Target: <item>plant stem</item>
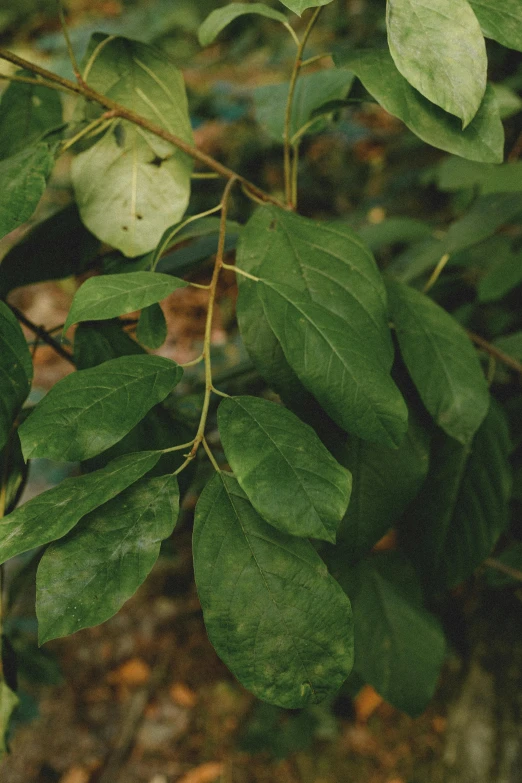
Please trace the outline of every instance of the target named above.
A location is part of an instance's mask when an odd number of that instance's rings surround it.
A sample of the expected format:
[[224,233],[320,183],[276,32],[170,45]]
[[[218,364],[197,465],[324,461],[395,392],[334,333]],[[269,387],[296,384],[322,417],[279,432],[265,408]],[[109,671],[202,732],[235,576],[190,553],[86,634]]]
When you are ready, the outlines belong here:
[[154,272],[158,262],[165,251],[168,247],[174,237],[188,225],[193,222],[201,218],[203,218],[213,214],[221,210],[222,206],[221,203],[216,206],[208,210],[189,217],[175,227],[161,244],[154,252],[154,259],[150,269]]
[[522,582],[522,571],[521,571],[501,562],[495,558],[487,558],[484,562],[485,565],[517,580]]
[[323,8],[322,6],[315,9],[309,21],[302,39],[299,44],[290,80],[288,96],[286,105],[284,129],[284,163],[285,195],[288,207],[293,209],[292,194],[291,153],[291,126],[293,103],[297,81],[303,63],[302,56],[312,30]]
[[223,263],[222,268],[227,270],[234,271],[235,273],[245,277],[256,282],[260,281],[260,278],[256,277],[234,265]]
[[31,331],[41,340],[52,348],[59,355],[75,367],[76,365],[73,356],[66,350],[42,327],[38,326],[25,316],[23,312],[13,305],[6,302],[7,305],[11,310],[19,322]]
[[467,333],[473,343],[482,349],[491,356],[518,373],[522,376],[522,364],[512,357],[505,353],[477,334],[467,329]]
[[16,82],[33,85],[41,86],[63,92],[70,93],[69,89],[58,84],[42,81],[42,79],[27,77],[15,74],[10,75],[4,74],[0,74],[0,80],[4,80],[12,82]]
[[219,474],[220,470],[220,469],[218,464],[212,453],[212,452],[205,438],[202,439],[202,444],[209,459],[215,469]]
[[64,37],[69,58],[75,76],[80,83],[81,81],[81,73],[72,45],[61,0],[56,0],[59,19]]
[[264,203],[271,203],[281,208],[286,208],[279,200],[207,154],[194,147],[176,135],[171,133],[121,104],[99,93],[83,82],[78,84],[26,60],[7,50],[0,48],[0,58],[39,75],[54,84],[58,84],[69,91],[92,101],[113,112],[113,116],[126,120],[148,131],[178,148],[190,157],[216,172],[225,179],[237,181],[243,185],[249,194],[259,199]]
[[[209,299],[206,318],[203,351],[205,366],[205,393],[197,432],[191,450],[183,464],[175,471],[174,475],[180,473],[196,456],[199,446],[203,443],[205,450],[209,453],[208,446],[205,446],[205,431],[211,396],[214,389],[212,379],[211,346],[211,336],[214,308],[218,281],[220,272],[223,266],[223,261],[225,246],[228,206],[230,193],[237,180],[233,177],[226,185],[221,202],[221,213],[219,237],[215,263],[209,291]],[[213,464],[217,466],[213,457],[210,458]]]
[[423,293],[427,293],[431,289],[438,279],[440,275],[444,269],[450,257],[451,254],[445,253],[438,262],[429,279],[425,285],[423,289]]

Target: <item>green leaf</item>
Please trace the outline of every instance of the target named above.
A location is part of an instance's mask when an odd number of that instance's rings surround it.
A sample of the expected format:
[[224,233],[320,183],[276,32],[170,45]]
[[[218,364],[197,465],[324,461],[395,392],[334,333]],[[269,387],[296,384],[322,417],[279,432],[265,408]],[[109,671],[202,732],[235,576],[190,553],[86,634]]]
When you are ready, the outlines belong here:
[[[190,195],[190,180],[193,164],[191,159],[171,144],[126,121],[114,120],[110,129],[92,147],[76,156],[72,166],[72,175],[77,201],[83,221],[98,238],[122,251],[127,256],[135,256],[152,250],[158,243],[164,231],[183,217]],[[182,74],[164,53],[147,45],[120,37],[113,37],[101,48],[85,79],[90,86],[191,144],[193,140]],[[91,42],[90,53],[108,37],[96,33]]]
[[522,100],[516,92],[505,84],[492,84],[501,119],[504,120],[509,118],[519,113],[522,109]]
[[487,82],[487,57],[484,39],[477,19],[467,0],[438,0],[430,4],[417,0],[387,0],[387,21],[388,41],[392,57],[399,72],[426,98],[448,112],[462,119],[464,129],[469,124],[477,112],[484,96]]
[[352,495],[348,509],[338,529],[338,547],[345,562],[355,563],[369,553],[372,548],[388,531],[419,492],[428,473],[430,440],[427,432],[410,412],[410,420],[407,434],[397,450],[349,437],[342,450],[335,453],[339,462],[351,471],[353,479]]
[[465,332],[455,319],[427,296],[412,288],[390,280],[388,287],[390,314],[395,327],[402,356],[425,406],[436,422],[447,434],[464,444],[469,442],[486,416],[489,405],[489,393],[487,383],[475,350]]
[[176,476],[169,475],[158,478],[146,478],[142,479],[111,500],[91,512],[65,537],[49,546],[40,562],[37,573],[37,611],[40,644],[55,638],[65,636],[84,628],[99,624],[113,616],[141,585],[157,560],[162,540],[170,535],[176,523],[179,511],[179,491]]
[[439,189],[446,191],[455,191],[466,188],[479,188],[482,194],[517,192],[522,191],[522,162],[507,163],[499,165],[487,164],[482,164],[457,157],[447,157],[437,168],[436,178]]
[[351,489],[351,477],[349,472],[338,464],[319,439],[314,430],[282,406],[255,397],[242,396],[224,399],[219,406],[218,423],[221,439],[227,459],[238,482],[257,512],[270,524],[285,533],[335,542],[336,530],[349,502]]
[[112,321],[83,323],[76,328],[74,339],[74,357],[78,371],[98,366],[104,362],[123,356],[136,355],[143,356],[147,353],[137,342],[124,331],[119,320]]
[[41,401],[19,429],[23,452],[26,458],[44,457],[61,461],[83,460],[96,455],[113,445],[131,430],[155,404],[162,401],[180,381],[183,371],[175,362],[162,357],[143,355],[117,358],[93,368],[79,371],[68,376],[56,384]]
[[377,690],[382,697],[398,709],[416,717],[424,711],[433,696],[444,660],[446,647],[443,631],[438,621],[423,608],[419,583],[411,564],[400,552],[384,552],[375,555],[361,562],[352,574],[340,572],[338,578],[349,594],[353,606],[355,638],[355,658],[354,671]]
[[0,265],[0,296],[4,297],[14,288],[48,280],[57,280],[84,272],[97,255],[100,242],[83,226],[75,205],[71,205],[36,225],[25,237],[6,254]]
[[354,53],[350,52],[334,56],[335,63],[353,71],[368,91],[386,111],[402,120],[411,131],[424,141],[434,146],[457,155],[482,162],[502,163],[504,150],[504,132],[492,88],[488,86],[482,103],[473,121],[463,131],[459,120],[433,104],[421,95],[398,71],[389,52],[382,50],[368,50]]
[[322,6],[329,4],[333,0],[280,0],[284,5],[296,14],[300,15],[309,8],[314,8]]
[[13,423],[28,395],[31,387],[33,371],[31,356],[25,338],[17,320],[10,309],[5,303],[0,301],[0,386],[2,390],[2,397],[0,405],[0,451],[4,447],[8,439]]
[[[346,70],[335,69],[319,71],[302,77],[297,81],[292,109],[290,129],[290,138],[292,138],[308,124],[316,112],[332,101],[345,99],[353,83],[354,75]],[[272,138],[282,144],[284,137],[286,105],[290,83],[262,86],[254,90],[254,102],[257,121],[266,128]],[[318,132],[324,128],[324,122],[319,116],[316,121],[310,124],[306,133]],[[328,114],[332,109],[326,109]]]
[[496,258],[483,277],[479,281],[477,292],[479,302],[491,302],[500,300],[507,294],[522,283],[522,253],[513,253],[508,246],[506,253]]
[[[46,133],[62,124],[63,120],[62,103],[58,92],[47,87],[17,82],[11,82],[3,94],[0,103],[0,160],[16,154],[26,147],[41,139]],[[20,71],[22,76],[32,76],[30,72]]]
[[283,24],[288,23],[285,15],[261,3],[254,3],[250,4],[234,2],[212,11],[199,28],[198,33],[199,42],[202,47],[207,46],[214,41],[221,31],[237,18],[246,14],[254,14],[263,16],[279,22]]
[[242,233],[238,255],[238,266],[260,278],[259,282],[240,279],[240,295],[255,285],[266,318],[284,353],[286,360],[299,379],[338,425],[366,439],[397,446],[406,430],[407,408],[389,373],[393,360],[393,348],[387,323],[386,296],[382,280],[372,256],[356,235],[346,226],[321,224],[275,208],[264,207],[256,211]]
[[140,343],[151,349],[158,349],[166,340],[168,331],[165,317],[162,309],[159,304],[153,304],[142,310],[137,327],[136,336]]
[[283,534],[268,525],[255,511],[235,479],[225,473],[215,475],[203,490],[196,509],[193,543],[195,578],[209,637],[218,654],[243,685],[261,699],[286,708],[296,708],[321,701],[336,692],[351,670],[353,661],[353,640],[350,603],[309,542]]
[[434,594],[453,587],[466,580],[490,553],[508,524],[511,487],[511,472],[508,459],[510,445],[507,421],[501,408],[492,401],[489,411],[471,446],[464,446],[441,434],[433,443],[430,474],[419,495],[409,508],[401,526],[402,542],[429,593]]
[[522,330],[511,334],[503,336],[494,341],[495,346],[504,352],[522,362]]
[[0,682],[0,760],[7,752],[6,736],[8,732],[11,717],[19,702],[17,695],[11,690],[3,679]]
[[165,298],[174,291],[189,284],[184,281],[172,276],[146,271],[140,271],[123,274],[107,275],[92,277],[85,281],[76,293],[74,298],[64,327],[64,331],[73,324],[84,321],[108,319],[142,309]]
[[25,148],[15,155],[4,160],[0,161],[0,180],[2,184],[0,191],[0,239],[8,234],[31,217],[45,189],[48,178],[54,165],[54,155],[50,150],[47,144],[41,142],[35,145]]
[[506,47],[522,51],[522,7],[519,0],[503,0],[499,2],[495,0],[468,0],[481,26],[484,35],[497,41]]
[[159,452],[148,451],[129,455],[113,460],[107,467],[87,475],[65,479],[62,483],[30,500],[0,521],[0,562],[4,562],[11,558],[37,547],[44,545],[67,534],[81,518],[99,506],[110,500],[139,479],[155,466],[161,455]]
[[520,580],[517,576],[502,571],[501,567],[504,566],[515,571],[522,572],[522,543],[518,543],[505,550],[494,558],[500,565],[499,569],[492,567],[488,567],[484,574],[485,581],[488,586],[496,589],[501,588],[520,585]]

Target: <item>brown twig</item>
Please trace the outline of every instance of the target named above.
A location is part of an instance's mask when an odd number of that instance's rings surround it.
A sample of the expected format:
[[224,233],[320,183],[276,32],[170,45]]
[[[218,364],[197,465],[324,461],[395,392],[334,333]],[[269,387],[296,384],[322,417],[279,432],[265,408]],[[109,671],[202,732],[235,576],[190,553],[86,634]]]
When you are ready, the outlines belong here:
[[58,85],[77,95],[94,102],[112,112],[114,117],[126,120],[138,126],[173,145],[195,160],[214,171],[227,180],[235,180],[242,184],[247,191],[265,203],[271,203],[281,208],[287,208],[279,200],[207,154],[192,146],[176,135],[153,123],[144,117],[94,90],[87,84],[74,82],[33,63],[7,50],[0,48],[0,58],[9,62],[19,67],[37,74],[48,81]]
[[512,357],[505,353],[483,338],[470,330],[467,330],[467,334],[473,342],[491,356],[518,373],[522,376],[522,364]]
[[75,361],[71,353],[70,353],[43,328],[35,324],[25,316],[23,312],[13,305],[6,303],[9,307],[19,322],[35,334],[40,340],[48,345],[59,355],[75,367],[76,365]]

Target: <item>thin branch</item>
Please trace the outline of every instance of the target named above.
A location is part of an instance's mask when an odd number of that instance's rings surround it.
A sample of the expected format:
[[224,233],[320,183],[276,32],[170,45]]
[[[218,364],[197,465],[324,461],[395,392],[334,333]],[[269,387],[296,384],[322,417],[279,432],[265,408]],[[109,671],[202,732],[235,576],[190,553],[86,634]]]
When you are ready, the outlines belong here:
[[505,353],[483,338],[470,330],[466,331],[472,342],[494,358],[518,373],[522,376],[522,364],[512,357]]
[[42,79],[27,77],[16,74],[7,75],[9,74],[0,74],[0,80],[28,84],[37,86],[41,86],[63,92],[70,93],[69,89],[57,84],[42,81]]
[[59,19],[64,37],[69,58],[75,76],[79,83],[82,83],[80,68],[76,59],[73,48],[61,0],[56,0]]
[[435,284],[450,258],[450,254],[445,253],[441,258],[437,264],[430,277],[423,289],[423,293],[427,293]]
[[48,345],[59,355],[75,367],[76,365],[75,361],[72,355],[42,327],[38,326],[25,316],[23,312],[13,305],[6,303],[17,319],[22,324],[36,335],[40,340]]
[[521,571],[501,562],[501,561],[495,558],[487,558],[484,562],[485,565],[515,579],[516,580],[522,582],[522,571]]
[[176,147],[193,159],[198,161],[208,168],[216,171],[219,175],[228,180],[235,180],[242,184],[248,193],[258,198],[264,203],[271,203],[281,208],[286,208],[279,200],[210,156],[189,144],[178,136],[173,134],[126,107],[92,89],[88,84],[78,84],[24,59],[7,50],[0,48],[0,58],[39,75],[52,83],[60,85],[71,92],[92,101],[113,112],[115,117],[126,120],[148,131]]
[[312,30],[323,8],[322,6],[315,9],[309,21],[302,39],[299,45],[290,80],[289,89],[285,112],[284,133],[284,161],[285,193],[287,204],[289,208],[293,208],[292,197],[291,162],[291,124],[293,103],[297,81],[303,63],[302,56]]

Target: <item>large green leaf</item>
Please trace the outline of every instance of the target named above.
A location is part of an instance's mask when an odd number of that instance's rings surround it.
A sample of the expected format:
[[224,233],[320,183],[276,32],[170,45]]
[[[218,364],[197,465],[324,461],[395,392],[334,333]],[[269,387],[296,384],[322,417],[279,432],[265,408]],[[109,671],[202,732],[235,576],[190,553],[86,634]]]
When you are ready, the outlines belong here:
[[145,415],[156,404],[164,399],[182,378],[183,370],[171,360],[161,357],[144,355],[116,358],[91,369],[82,370],[66,377],[52,388],[20,427],[20,437],[25,458],[43,457],[64,461],[84,460],[107,449],[126,435]]
[[179,509],[179,491],[176,476],[169,475],[156,478],[143,478],[116,497],[91,512],[64,538],[48,547],[39,565],[37,573],[37,611],[40,645],[45,642],[103,622],[115,614],[144,581],[158,557],[161,541],[170,535],[177,520]]
[[4,297],[14,288],[48,280],[55,280],[83,273],[96,256],[100,242],[82,225],[76,205],[70,205],[37,225],[16,245],[5,255],[0,265],[0,296]]
[[5,514],[9,513],[16,507],[26,482],[28,470],[28,466],[23,457],[18,434],[15,430],[10,436],[7,443],[0,452],[0,475],[4,477],[5,493]]
[[395,327],[402,356],[425,406],[436,422],[447,434],[462,443],[468,443],[486,416],[489,405],[489,393],[487,383],[475,350],[465,332],[455,319],[427,296],[415,289],[398,282],[390,281],[388,287],[390,314]]
[[189,284],[175,277],[148,271],[139,271],[122,274],[107,275],[92,277],[85,281],[75,295],[64,327],[64,332],[72,324],[84,321],[109,319],[119,315],[142,309],[165,298],[174,291]]
[[248,3],[232,2],[211,12],[199,28],[198,33],[199,42],[201,46],[207,46],[218,36],[221,31],[237,18],[246,14],[253,14],[260,15],[285,24],[287,20],[285,15],[261,3]]
[[8,732],[11,717],[19,702],[17,695],[11,690],[2,678],[0,681],[0,761],[7,751],[6,736]]
[[[72,175],[77,201],[83,221],[96,236],[131,257],[148,252],[156,246],[167,228],[182,218],[189,200],[192,160],[169,143],[126,121],[115,120],[109,130],[91,147],[77,156],[73,162]],[[98,54],[85,78],[90,86],[191,144],[193,140],[182,74],[162,52],[144,44],[120,37],[114,37],[100,47],[106,36],[97,33],[92,39],[90,52],[99,45]]]
[[138,343],[123,330],[121,321],[116,320],[102,322],[82,323],[76,329],[74,337],[74,357],[78,371],[98,366],[104,362],[123,356],[136,355],[144,356],[146,352]]
[[429,476],[417,498],[409,508],[402,524],[402,541],[428,591],[433,594],[454,587],[469,577],[477,566],[489,555],[509,521],[508,506],[511,489],[511,473],[508,459],[510,445],[507,422],[502,410],[492,401],[488,415],[477,433],[471,447],[462,445],[440,434],[433,444]]
[[510,48],[522,51],[522,6],[519,0],[483,0],[468,0],[478,19],[485,36],[496,40],[503,45]]
[[351,474],[339,465],[320,441],[314,430],[285,408],[265,400],[248,396],[226,398],[221,402],[218,412],[219,431],[227,459],[238,482],[257,512],[268,522],[283,532],[304,537],[311,537],[335,542],[336,530],[349,502],[351,489]]
[[424,0],[387,0],[387,28],[390,51],[398,70],[422,95],[448,112],[462,119],[464,128],[469,124],[477,112],[484,96],[487,82],[487,57],[484,39],[477,19],[467,0],[435,0],[429,4]]
[[[353,73],[342,69],[320,71],[300,77],[295,88],[290,127],[290,139],[295,136],[308,125],[307,133],[321,131],[325,123],[319,116],[315,122],[309,124],[314,114],[321,114],[321,107],[326,105],[326,111],[329,112],[328,104],[333,101],[340,101],[346,98],[354,79]],[[267,129],[272,138],[281,143],[284,137],[286,105],[290,83],[263,86],[254,90],[254,101],[257,121]]]
[[0,451],[4,447],[9,436],[14,420],[28,395],[31,387],[33,371],[31,356],[25,338],[17,320],[10,309],[5,303],[0,301],[0,386],[1,390],[0,405]]
[[353,642],[351,612],[349,601],[309,542],[279,532],[266,523],[255,511],[235,479],[225,473],[215,475],[203,491],[196,508],[193,548],[196,583],[210,640],[223,660],[243,685],[264,701],[292,709],[321,701],[336,691],[351,671],[353,660]]
[[353,70],[370,94],[391,114],[402,120],[411,131],[424,141],[434,146],[462,157],[482,162],[499,163],[503,162],[504,144],[504,132],[492,88],[488,86],[482,103],[473,121],[463,130],[458,119],[433,104],[421,95],[398,71],[389,52],[381,49],[342,53],[334,57],[335,63]]
[[40,142],[35,145],[23,149],[15,155],[0,161],[0,180],[2,184],[0,191],[0,239],[31,217],[45,189],[48,178],[54,165],[54,155],[47,144]]
[[[259,282],[240,280],[240,301],[244,291],[255,285],[264,314],[284,353],[286,360],[303,384],[316,398],[327,412],[340,426],[366,439],[397,445],[406,431],[407,411],[403,400],[389,373],[393,360],[393,348],[387,322],[385,290],[373,257],[357,236],[347,226],[322,224],[270,207],[263,207],[256,212],[242,233],[238,254],[238,266],[261,278]],[[243,325],[250,315],[243,309]]]
[[377,554],[361,562],[353,572],[340,568],[338,578],[350,597],[354,611],[355,656],[354,671],[375,688],[383,698],[397,708],[415,717],[423,712],[434,694],[445,655],[446,645],[443,631],[438,621],[423,608],[419,581],[409,561],[399,552],[386,552]]
[[[59,126],[63,123],[61,98],[58,92],[43,86],[15,82],[11,82],[3,94],[0,104],[0,160],[16,154],[26,147],[41,139],[47,132]],[[20,71],[21,75],[32,76],[29,72]]]
[[504,253],[495,258],[493,262],[479,282],[477,291],[479,302],[488,302],[497,301],[501,299],[513,289],[522,284],[522,252],[513,253],[509,245]]
[[62,537],[69,532],[80,519],[94,509],[110,500],[139,479],[155,466],[161,455],[159,452],[148,451],[129,455],[115,459],[104,468],[90,474],[67,479],[57,486],[37,496],[20,507],[0,521],[0,562]]
[[378,223],[364,225],[358,228],[357,233],[373,253],[383,247],[398,244],[409,244],[433,237],[433,229],[428,224],[416,219],[405,217],[391,217],[385,219]]
[[429,435],[410,410],[410,419],[408,431],[400,446],[396,449],[366,442],[350,436],[341,451],[335,453],[338,460],[352,472],[353,488],[349,507],[338,529],[338,546],[345,561],[354,563],[367,554],[392,526],[420,490],[428,473],[429,463]]
[[306,9],[314,7],[318,7],[323,6],[329,4],[333,0],[280,0],[284,5],[296,14],[301,15]]

